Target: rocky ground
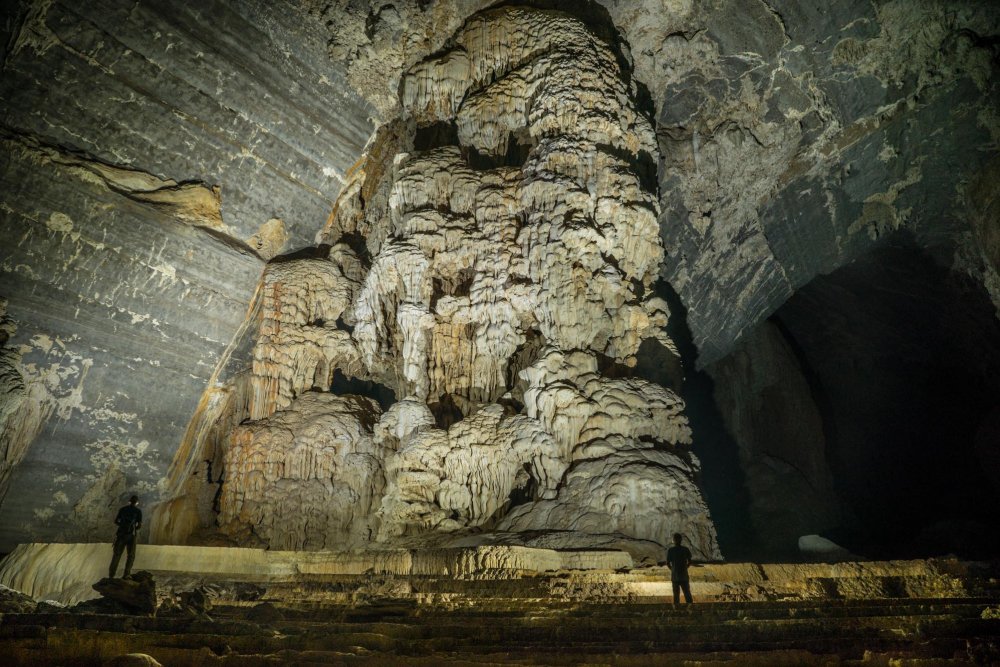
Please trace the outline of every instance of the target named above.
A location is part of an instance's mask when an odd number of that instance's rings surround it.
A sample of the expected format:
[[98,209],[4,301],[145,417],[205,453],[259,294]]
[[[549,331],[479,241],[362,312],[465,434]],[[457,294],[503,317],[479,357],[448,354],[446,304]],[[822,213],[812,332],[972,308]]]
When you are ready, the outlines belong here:
[[[102,580],[92,586],[102,597],[70,605],[35,598],[7,587],[0,589],[0,634],[10,665],[187,664],[191,665],[430,664],[821,665],[939,665],[994,664],[1000,659],[1000,565],[952,560],[802,564],[704,564],[692,568],[694,606],[670,606],[669,572],[663,566],[595,568],[603,556],[577,558],[578,569],[541,569],[550,554],[508,549],[455,552],[417,567],[390,553],[366,562],[373,555],[320,553],[276,557],[280,567],[247,572],[244,550],[235,550],[230,564],[218,563],[214,574],[196,570],[205,562],[194,548],[186,562],[175,559],[174,569],[136,572],[129,580]],[[12,581],[9,561],[1,577]],[[28,567],[26,573],[44,574],[46,569]],[[297,563],[299,572],[293,574],[287,563]]]
[[[508,592],[478,592],[474,604],[469,597],[476,587],[466,581],[447,603],[428,604],[387,594],[351,603],[281,602],[212,598],[224,589],[213,585],[165,597],[154,614],[85,603],[62,610],[44,602],[34,609],[12,600],[0,623],[0,634],[13,664],[261,664],[605,664],[733,664],[891,664],[923,665],[994,664],[1000,657],[1000,626],[995,598],[887,599],[788,599],[777,601],[709,602],[674,610],[664,598],[639,600],[624,598],[614,602],[567,602]],[[263,591],[248,589],[243,593],[251,598]]]

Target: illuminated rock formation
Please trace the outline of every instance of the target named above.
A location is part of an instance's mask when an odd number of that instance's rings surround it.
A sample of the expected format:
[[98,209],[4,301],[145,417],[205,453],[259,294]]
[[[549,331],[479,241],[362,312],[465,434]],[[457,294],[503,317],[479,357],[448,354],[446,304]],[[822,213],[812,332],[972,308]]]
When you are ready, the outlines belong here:
[[331,260],[294,260],[269,266],[263,279],[260,312],[259,336],[253,351],[252,390],[249,413],[252,420],[267,417],[277,409],[288,408],[294,396],[314,387],[329,388],[335,368],[357,368],[357,352],[349,334],[338,328],[337,323],[349,309],[358,285],[356,278],[360,269],[358,260],[348,248],[338,247],[331,250]]
[[219,521],[222,530],[238,536],[245,545],[258,542],[277,549],[316,549],[355,546],[370,541],[373,535],[372,523],[382,488],[381,451],[372,438],[371,429],[378,415],[378,407],[373,401],[356,396],[339,397],[329,393],[307,393],[297,398],[291,406],[267,419],[249,423],[234,430],[225,457],[226,481],[222,487]]
[[[263,277],[248,413],[253,421],[235,429],[228,440],[219,525],[240,543],[300,549],[403,539],[432,542],[491,529],[562,534],[562,546],[582,546],[610,536],[663,544],[674,530],[688,534],[699,557],[719,557],[714,528],[694,479],[698,472],[682,400],[672,389],[635,376],[639,346],[647,339],[676,354],[664,331],[669,308],[651,293],[662,259],[655,188],[645,180],[657,153],[653,129],[635,105],[635,90],[612,49],[577,20],[559,12],[504,8],[476,15],[456,34],[453,49],[415,65],[402,82],[403,120],[375,143],[318,240],[332,247],[329,257],[273,263]],[[353,381],[378,383],[400,398],[382,416],[372,399],[329,394],[336,370]],[[349,247],[361,235],[371,258],[367,267]]]

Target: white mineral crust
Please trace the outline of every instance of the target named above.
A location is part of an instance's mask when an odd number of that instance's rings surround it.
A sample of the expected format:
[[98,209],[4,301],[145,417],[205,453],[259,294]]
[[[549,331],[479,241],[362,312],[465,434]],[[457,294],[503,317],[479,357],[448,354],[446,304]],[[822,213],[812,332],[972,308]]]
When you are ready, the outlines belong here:
[[[613,50],[577,20],[558,12],[506,7],[482,12],[465,23],[446,52],[417,64],[402,78],[403,119],[384,128],[317,239],[332,246],[329,258],[272,263],[263,280],[260,328],[254,358],[250,422],[235,429],[229,440],[220,524],[230,535],[280,548],[312,548],[471,534],[477,531],[549,531],[573,536],[566,546],[607,543],[610,535],[665,544],[674,530],[687,533],[699,556],[719,557],[714,528],[695,480],[700,465],[688,449],[692,439],[681,398],[669,388],[631,375],[644,339],[677,353],[666,332],[667,303],[651,296],[664,254],[659,235],[657,194],[641,175],[659,156],[653,129],[635,104],[634,88]],[[346,377],[379,383],[398,398],[382,415],[370,399],[326,394],[337,369]],[[350,250],[362,235],[371,261]]]

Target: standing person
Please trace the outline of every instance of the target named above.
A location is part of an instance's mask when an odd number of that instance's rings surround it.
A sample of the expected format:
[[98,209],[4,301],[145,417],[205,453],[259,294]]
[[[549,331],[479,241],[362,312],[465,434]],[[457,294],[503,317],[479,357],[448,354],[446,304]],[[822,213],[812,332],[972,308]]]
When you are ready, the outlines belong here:
[[691,563],[692,555],[690,550],[681,544],[683,537],[679,532],[673,535],[674,546],[667,550],[667,563],[671,570],[671,580],[673,592],[673,602],[675,606],[679,603],[679,593],[683,590],[685,601],[688,605],[692,603],[689,580],[688,569]]
[[109,578],[114,578],[123,551],[127,549],[127,555],[123,577],[126,578],[130,575],[135,557],[137,534],[142,524],[142,513],[138,506],[139,496],[133,495],[130,499],[130,504],[121,508],[116,516],[115,523],[118,527],[113,547],[113,556],[109,570]]

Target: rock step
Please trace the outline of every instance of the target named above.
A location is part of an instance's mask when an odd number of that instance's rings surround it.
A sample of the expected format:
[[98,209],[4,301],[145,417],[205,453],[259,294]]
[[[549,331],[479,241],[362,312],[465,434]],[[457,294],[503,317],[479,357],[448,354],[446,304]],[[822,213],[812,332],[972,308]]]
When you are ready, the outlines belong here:
[[[406,601],[400,604],[377,604],[352,607],[330,605],[298,607],[281,605],[283,619],[301,624],[362,623],[418,619],[423,624],[439,619],[461,619],[472,626],[486,623],[554,620],[581,623],[588,619],[597,619],[606,624],[628,625],[635,623],[705,624],[720,623],[793,620],[805,621],[814,620],[837,622],[842,619],[884,618],[901,618],[943,615],[959,618],[979,618],[986,608],[993,606],[989,600],[900,600],[885,604],[873,604],[871,600],[849,605],[763,604],[757,608],[742,606],[738,608],[716,604],[700,604],[675,609],[667,605],[551,605],[524,606],[490,609],[458,606],[450,608],[412,605]],[[217,602],[210,612],[215,619],[242,619],[256,603],[236,605]],[[8,615],[7,622],[17,623],[30,618],[42,619],[107,617],[97,613],[82,615],[75,613],[50,611],[46,613]],[[121,616],[135,624],[180,622],[169,617]]]
[[[410,616],[417,614],[424,618],[461,611],[466,618],[476,623],[526,617],[570,619],[598,616],[608,622],[627,622],[631,619],[659,619],[665,622],[722,622],[778,619],[831,619],[884,616],[895,617],[947,614],[968,617],[977,617],[991,604],[988,600],[948,601],[934,600],[920,603],[839,605],[829,607],[824,604],[808,606],[773,606],[730,608],[719,608],[714,604],[697,604],[690,608],[673,609],[668,605],[643,605],[636,607],[625,605],[577,605],[558,607],[543,604],[515,607],[510,604],[492,609],[457,606],[450,609],[435,607],[382,607],[378,606],[347,608],[333,606],[313,607],[290,606],[285,608],[286,617],[303,621],[316,620],[320,622],[376,620]],[[217,604],[213,611],[217,615],[236,617],[245,612],[247,607]]]
[[898,636],[860,636],[790,637],[772,639],[725,637],[710,639],[694,639],[681,636],[669,639],[647,639],[582,636],[567,628],[558,633],[551,629],[535,638],[513,636],[470,638],[439,636],[426,638],[394,637],[376,633],[326,633],[313,636],[248,634],[228,636],[213,634],[110,633],[94,630],[43,629],[38,626],[25,626],[33,632],[3,637],[5,645],[19,640],[22,644],[54,647],[72,640],[82,644],[103,642],[133,652],[148,652],[156,654],[158,649],[202,647],[218,655],[229,653],[248,655],[274,654],[283,651],[337,651],[357,653],[376,652],[386,654],[412,656],[455,653],[469,654],[518,653],[596,655],[614,653],[618,654],[739,652],[746,653],[789,650],[794,649],[846,657],[859,656],[865,651],[918,653],[924,656],[947,657],[964,648],[971,637],[997,637],[986,634],[923,637],[916,640]]
[[940,637],[990,633],[1000,636],[1000,620],[946,615],[903,617],[863,617],[835,623],[825,619],[791,619],[763,621],[667,623],[655,618],[642,622],[615,624],[600,616],[585,618],[545,618],[529,616],[504,623],[486,623],[458,616],[409,618],[393,622],[305,622],[283,621],[267,624],[221,619],[216,621],[103,615],[45,614],[7,615],[0,626],[0,636],[20,636],[27,627],[54,628],[126,633],[135,632],[196,635],[209,634],[221,637],[266,634],[272,628],[284,635],[303,638],[336,635],[342,639],[348,636],[372,636],[410,641],[444,638],[457,642],[492,640],[519,643],[576,637],[589,642],[591,638],[618,635],[637,641],[671,641],[689,639],[716,639],[723,636],[736,641],[777,641],[783,639],[799,639],[897,636],[902,634]]
[[[524,664],[577,664],[582,661],[621,664],[677,664],[672,657],[688,655],[699,664],[738,661],[738,665],[831,664],[830,660],[858,660],[868,654],[917,659],[934,659],[933,665],[948,664],[979,646],[990,652],[989,639],[999,636],[996,621],[937,619],[922,624],[919,633],[911,634],[901,627],[877,629],[851,626],[768,624],[773,633],[760,633],[759,628],[742,631],[730,624],[717,626],[706,636],[683,632],[664,635],[659,624],[622,633],[578,626],[571,622],[528,627],[474,626],[459,623],[423,624],[424,618],[405,623],[358,626],[276,624],[273,629],[242,621],[189,621],[162,632],[141,628],[151,622],[178,619],[92,617],[80,627],[46,627],[44,622],[53,620],[25,615],[23,626],[4,616],[0,636],[11,665],[102,664],[102,657],[127,652],[142,652],[157,656],[163,664],[421,664],[423,657],[437,661],[429,664],[480,664],[503,661]],[[827,656],[826,661],[811,661],[815,657]],[[782,655],[786,661],[767,660]]]

